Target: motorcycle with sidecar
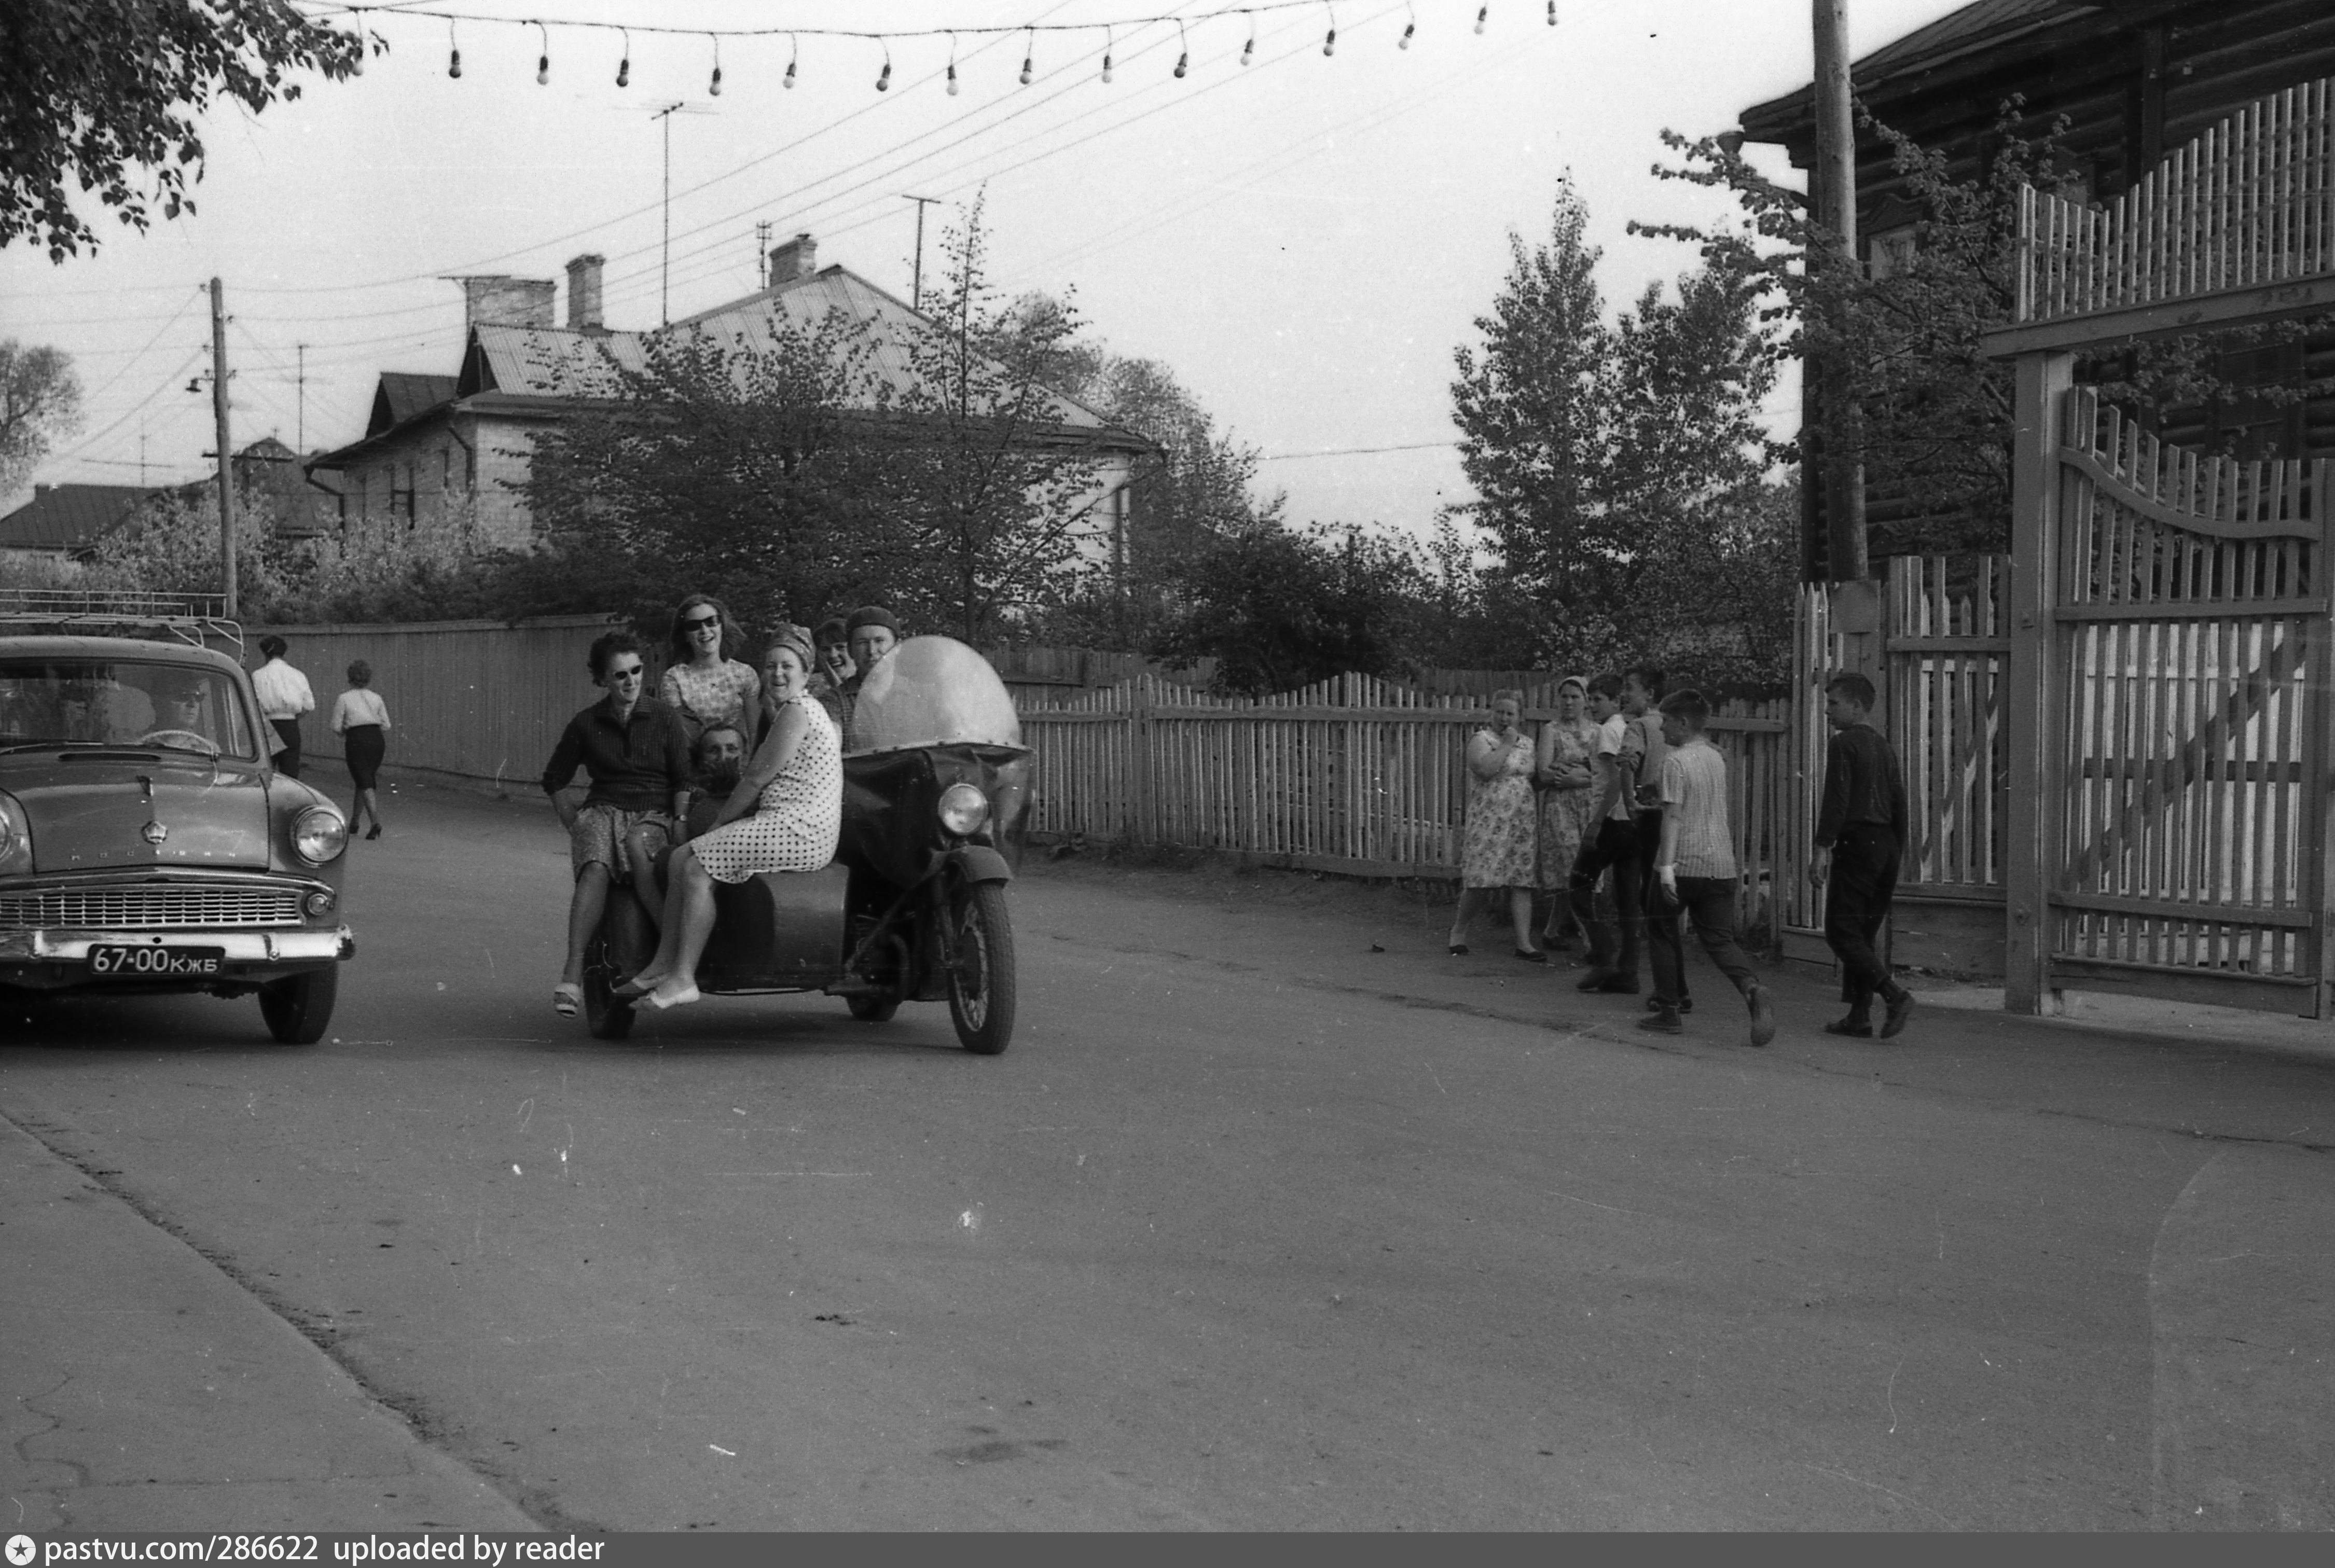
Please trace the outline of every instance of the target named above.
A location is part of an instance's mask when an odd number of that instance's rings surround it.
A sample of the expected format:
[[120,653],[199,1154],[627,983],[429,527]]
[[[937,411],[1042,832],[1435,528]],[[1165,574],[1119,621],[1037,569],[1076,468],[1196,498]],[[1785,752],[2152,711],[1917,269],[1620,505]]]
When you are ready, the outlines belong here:
[[[910,637],[866,673],[845,744],[842,820],[836,860],[820,871],[763,874],[715,888],[716,923],[695,977],[707,996],[816,992],[842,998],[855,1020],[887,1021],[904,1002],[946,1002],[959,1042],[970,1052],[996,1055],[1009,1046],[1015,1017],[1014,950],[1005,892],[1021,855],[1031,799],[1032,760],[1005,685],[977,651],[945,636]],[[611,989],[649,962],[657,935],[634,896],[614,893],[587,959],[584,985],[586,1023],[596,1038],[625,1039],[635,1011]]]

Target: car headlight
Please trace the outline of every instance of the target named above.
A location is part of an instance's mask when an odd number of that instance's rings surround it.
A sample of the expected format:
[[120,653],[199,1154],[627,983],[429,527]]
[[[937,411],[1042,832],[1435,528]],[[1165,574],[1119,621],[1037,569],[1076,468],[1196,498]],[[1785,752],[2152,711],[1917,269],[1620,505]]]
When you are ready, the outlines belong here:
[[343,855],[348,841],[346,824],[334,808],[316,805],[303,811],[294,821],[291,837],[293,847],[301,859],[315,866],[328,864]]
[[942,824],[952,835],[966,837],[979,830],[988,818],[991,809],[989,801],[978,789],[971,784],[960,782],[948,787],[939,797],[937,810]]
[[6,793],[0,793],[0,874],[30,871],[33,866],[33,849],[28,818],[22,805]]

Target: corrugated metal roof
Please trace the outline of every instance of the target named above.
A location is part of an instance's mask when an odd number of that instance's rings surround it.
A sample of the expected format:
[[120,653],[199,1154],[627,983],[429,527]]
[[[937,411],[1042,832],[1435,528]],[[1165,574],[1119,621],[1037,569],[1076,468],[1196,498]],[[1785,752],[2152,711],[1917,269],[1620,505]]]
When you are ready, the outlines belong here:
[[[834,312],[864,330],[868,349],[867,369],[896,402],[918,390],[912,347],[916,337],[938,332],[928,317],[838,266],[789,285],[649,332],[597,332],[482,324],[474,329],[480,357],[467,368],[461,391],[560,398],[617,398],[625,392],[621,373],[645,369],[648,346],[657,339],[695,332],[746,351],[748,357],[772,350],[781,334],[814,330]],[[1032,411],[1039,421],[1099,431],[1109,428],[1101,415],[1066,396],[1049,392],[1047,408]],[[877,407],[872,398],[857,406]]]
[[458,377],[447,375],[386,372],[381,373],[367,434],[373,434],[455,398]]
[[0,548],[74,550],[90,547],[125,519],[150,492],[138,487],[62,483],[39,492],[31,501],[0,519]]

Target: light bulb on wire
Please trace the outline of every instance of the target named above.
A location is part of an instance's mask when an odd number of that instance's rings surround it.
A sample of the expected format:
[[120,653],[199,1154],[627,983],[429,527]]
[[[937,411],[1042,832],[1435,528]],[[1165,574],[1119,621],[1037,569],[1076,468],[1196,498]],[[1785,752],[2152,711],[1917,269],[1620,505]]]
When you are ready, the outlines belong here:
[[1322,51],[1325,57],[1333,56],[1337,35],[1334,9],[1326,7],[1330,15],[1330,23]]
[[1410,47],[1416,30],[1415,9],[1410,15],[1398,44],[1399,49],[1407,50]]
[[539,21],[537,24],[541,37],[541,52],[538,62],[538,69],[536,79],[539,85],[547,85],[549,79],[549,70],[547,29]]
[[790,59],[782,81],[782,87],[791,90],[796,84],[797,70],[799,55],[799,42],[790,34]]
[[461,61],[454,23],[451,18],[449,22],[450,42],[450,59],[448,73],[450,78],[459,80],[462,74]]
[[1488,4],[1485,4],[1479,9],[1474,30],[1478,34],[1482,34],[1486,29],[1486,24],[1488,14]]
[[879,92],[888,92],[890,78],[892,72],[892,63],[889,58],[887,44],[884,63],[876,85],[876,90]]
[[960,92],[956,64],[954,34],[951,33],[951,53],[946,71],[946,93],[951,96],[958,95]]
[[625,41],[618,71],[615,78],[615,85],[621,89],[627,88],[629,82],[629,54],[630,49],[628,30],[619,28]]
[[1245,44],[1238,63],[1243,68],[1253,63],[1255,44],[1255,39],[1253,30]]
[[1558,25],[1558,18],[1556,0],[1547,0],[1547,24],[1552,27]]
[[1019,82],[1025,86],[1030,85],[1033,79],[1034,41],[1034,28],[1025,31],[1025,57],[1019,74]]
[[708,34],[712,39],[714,47],[713,63],[709,86],[709,96],[719,96],[722,92],[722,74],[720,61],[719,34]]
[[1100,79],[1106,85],[1113,81],[1112,54],[1115,42],[1107,26],[1107,37],[1106,49],[1102,58]]
[[1188,43],[1183,22],[1179,18],[1177,24],[1179,34],[1179,55],[1172,74],[1177,79],[1182,79],[1187,76],[1188,69]]

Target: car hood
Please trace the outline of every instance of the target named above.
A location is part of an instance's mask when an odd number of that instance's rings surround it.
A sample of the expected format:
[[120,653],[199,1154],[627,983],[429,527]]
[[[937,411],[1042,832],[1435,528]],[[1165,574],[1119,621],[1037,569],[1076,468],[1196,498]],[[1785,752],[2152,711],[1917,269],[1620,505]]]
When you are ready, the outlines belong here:
[[30,822],[35,874],[175,864],[265,870],[269,865],[269,808],[265,779],[258,771],[213,768],[209,763],[75,759],[69,756],[52,764],[28,768],[19,765],[0,772],[0,785],[22,805]]

